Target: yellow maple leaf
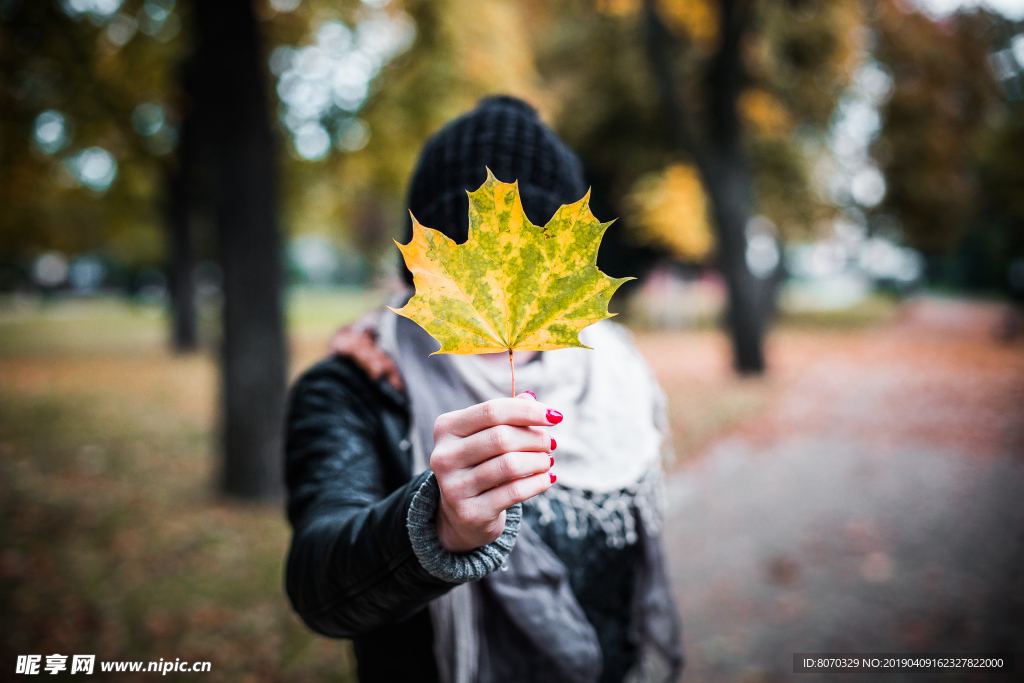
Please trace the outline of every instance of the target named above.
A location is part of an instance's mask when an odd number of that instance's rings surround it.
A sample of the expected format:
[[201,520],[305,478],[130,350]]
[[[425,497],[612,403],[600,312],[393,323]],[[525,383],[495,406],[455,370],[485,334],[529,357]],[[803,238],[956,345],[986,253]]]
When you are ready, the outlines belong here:
[[517,184],[498,181],[488,169],[486,182],[469,196],[469,232],[467,241],[459,245],[440,232],[420,225],[413,215],[413,235],[408,245],[398,245],[414,278],[415,294],[398,313],[416,322],[442,345],[436,353],[467,354],[508,352],[511,361],[513,351],[548,350],[585,346],[579,340],[579,331],[610,316],[606,306],[615,290],[629,278],[613,279],[597,269],[596,260],[600,240],[610,223],[600,223],[589,210],[589,192],[579,201],[561,207],[544,227],[533,225],[523,211]]

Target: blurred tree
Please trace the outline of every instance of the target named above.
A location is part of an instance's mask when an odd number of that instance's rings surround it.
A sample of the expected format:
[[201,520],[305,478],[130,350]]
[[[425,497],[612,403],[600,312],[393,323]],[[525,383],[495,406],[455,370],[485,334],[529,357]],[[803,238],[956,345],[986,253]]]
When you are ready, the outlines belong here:
[[[717,237],[716,261],[726,278],[730,293],[729,319],[737,367],[746,373],[763,370],[762,334],[771,309],[772,278],[754,278],[746,264],[746,231],[753,212],[766,214],[785,237],[809,235],[831,209],[811,190],[805,141],[820,136],[850,75],[846,71],[864,19],[856,1],[823,2],[815,0],[688,0],[600,0],[590,3],[565,1],[556,8],[536,11],[540,73],[558,99],[557,128],[582,154],[598,197],[608,197],[607,216],[626,215],[605,241],[615,242],[614,230],[631,230],[629,204],[646,193],[637,184],[675,164],[692,164],[699,168]],[[613,264],[601,264],[612,275],[627,275]],[[678,223],[685,232],[695,223]]]
[[[992,260],[994,285],[1000,289],[1008,287],[1008,268],[1012,260],[1024,258],[1024,158],[1024,101],[1019,99],[1006,106],[1000,121],[987,131],[979,148],[979,183],[982,189],[977,223],[994,236],[994,252]],[[1024,79],[1024,72],[1018,78]]]
[[[180,224],[176,185],[165,187],[166,179],[175,175],[176,159],[172,153],[178,135],[175,79],[176,65],[187,43],[179,34],[182,24],[171,0],[98,4],[90,1],[25,3],[7,0],[0,11],[1,54],[9,80],[0,87],[0,97],[9,98],[0,132],[0,171],[12,179],[0,191],[9,193],[11,210],[0,219],[0,259],[25,263],[40,251],[54,249],[66,253],[97,252],[133,272],[165,266],[166,251],[162,229]],[[182,249],[183,231],[170,230],[170,293],[174,306],[172,344],[177,350],[193,350],[196,346],[192,291],[182,291],[191,279],[191,248]]]
[[[405,217],[404,188],[424,141],[445,123],[472,108],[482,95],[510,92],[546,109],[533,61],[532,47],[517,4],[503,0],[412,0],[408,2],[364,3],[354,0],[306,0],[293,9],[272,15],[264,25],[275,48],[271,57],[282,99],[279,118],[282,132],[290,141],[285,177],[285,214],[293,232],[331,233],[336,242],[357,246],[372,260],[395,251],[391,238],[399,237]],[[335,70],[361,73],[368,81],[367,91],[347,101],[348,92],[338,88],[330,78],[317,78],[321,58]],[[319,129],[331,132],[331,146],[317,150],[312,161],[299,147],[303,133]],[[292,90],[294,82],[310,86],[315,94],[308,102],[303,99],[309,90]],[[371,67],[366,71],[349,66],[354,59]],[[315,114],[295,116],[308,107]]]
[[752,212],[753,192],[748,160],[742,145],[740,117],[738,103],[747,78],[741,52],[741,44],[752,20],[752,3],[741,0],[722,0],[718,9],[719,22],[717,44],[708,64],[703,86],[706,90],[706,129],[701,137],[693,133],[690,108],[674,70],[673,39],[653,0],[645,2],[650,57],[671,122],[672,139],[677,146],[691,154],[702,174],[711,199],[718,237],[718,263],[727,284],[729,293],[728,317],[733,343],[735,365],[740,372],[758,373],[764,371],[763,332],[766,314],[761,308],[760,284],[746,265],[746,226]]
[[[214,226],[216,208],[214,174],[216,149],[214,125],[208,109],[209,87],[207,66],[201,61],[208,56],[196,46],[197,34],[185,58],[177,66],[177,81],[171,104],[179,119],[179,139],[174,162],[165,176],[165,215],[169,237],[168,270],[171,299],[172,346],[180,353],[187,353],[198,349],[197,309],[198,285],[196,278],[198,258],[213,261],[218,259]],[[192,4],[186,4],[190,34],[195,35],[196,13]]]
[[[194,347],[192,221],[206,203],[215,211],[224,276],[223,375],[224,490],[241,495],[267,497],[280,495],[279,436],[285,379],[285,352],[282,327],[280,247],[276,224],[275,176],[278,163],[268,114],[264,54],[260,48],[252,0],[193,4],[198,44],[180,85],[176,84],[181,56],[190,46],[179,37],[182,22],[174,0],[27,2],[4,0],[0,5],[0,183],[0,258],[25,263],[42,250],[55,249],[71,254],[98,250],[133,269],[161,266],[168,251],[173,255],[171,286],[176,312],[175,339],[179,348]],[[172,154],[178,138],[178,109],[187,114],[181,157]],[[172,226],[169,251],[164,225]]]
[[[771,201],[771,194],[797,200],[783,205],[802,207],[805,221],[813,207],[784,137],[791,129],[795,115],[807,126],[823,126],[847,77],[842,66],[849,56],[850,33],[860,22],[855,3],[796,0],[774,3],[751,0],[720,0],[698,16],[700,23],[695,27],[695,12],[675,9],[683,2],[645,0],[648,49],[670,125],[671,138],[678,148],[690,154],[700,169],[712,204],[718,236],[718,262],[729,289],[728,319],[733,341],[735,365],[742,372],[763,372],[763,329],[772,311],[776,278],[752,272],[748,262],[748,234],[751,217],[758,202],[767,212],[782,213]],[[691,69],[693,83],[688,85],[680,76],[680,60]],[[759,182],[751,158],[760,165],[763,179],[766,170],[776,182]],[[687,41],[696,54],[685,55]],[[788,175],[798,182],[777,182]],[[692,97],[694,92],[704,94],[698,101]],[[791,219],[801,215],[788,212]]]
[[961,241],[979,197],[974,153],[999,92],[988,61],[994,16],[982,10],[961,11],[939,22],[897,0],[879,0],[875,8],[875,24],[878,28],[877,58],[888,66],[894,81],[893,93],[882,110],[883,127],[872,152],[887,181],[886,198],[876,211],[894,214],[900,221],[903,235],[912,246],[933,254],[950,253]]
[[181,42],[176,40],[181,24],[170,0],[116,3],[74,2],[28,2],[8,0],[0,4],[0,206],[0,259],[25,265],[40,251],[54,249],[69,254],[96,251],[133,270],[160,265],[162,254],[162,218],[158,202],[162,176],[171,161],[176,132],[174,112],[165,106],[174,78],[173,67],[181,52]]
[[184,71],[181,83],[181,98],[186,100],[188,106],[178,106],[182,115],[181,134],[176,167],[170,170],[166,178],[166,220],[170,237],[169,286],[171,309],[172,346],[178,353],[189,353],[198,350],[198,338],[196,314],[195,251],[193,236],[193,219],[201,204],[197,195],[198,154],[200,145],[192,106],[196,75],[194,66],[190,64]]
[[252,0],[223,0],[217,3],[197,1],[194,5],[197,38],[193,90],[194,122],[201,141],[208,145],[212,172],[206,180],[214,203],[224,284],[222,369],[223,489],[228,493],[251,498],[277,498],[283,490],[280,458],[286,371],[282,302],[282,258],[276,211],[278,162],[268,108],[265,65]]
[[707,203],[697,170],[689,165],[675,164],[666,168],[663,173],[652,173],[641,177],[635,186],[630,201],[634,222],[642,231],[641,240],[655,241],[668,246],[676,257],[685,261],[702,261],[710,252],[713,247],[713,236],[707,218]]

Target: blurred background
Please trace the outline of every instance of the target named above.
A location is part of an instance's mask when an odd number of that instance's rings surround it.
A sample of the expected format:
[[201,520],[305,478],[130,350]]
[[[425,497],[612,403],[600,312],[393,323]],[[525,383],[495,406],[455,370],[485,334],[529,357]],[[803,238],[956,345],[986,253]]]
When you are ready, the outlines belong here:
[[685,629],[689,681],[788,681],[792,652],[1024,652],[1024,9],[1022,0],[329,0],[0,0],[0,681],[12,677],[17,654],[97,654],[100,659],[211,660],[210,681],[355,680],[350,646],[313,636],[291,612],[281,586],[288,531],[280,504],[280,427],[287,383],[325,353],[332,331],[384,302],[396,285],[405,185],[426,137],[491,93],[523,97],[580,154],[600,220],[614,219],[598,261],[609,275],[637,277],[613,302],[669,395],[677,458],[668,468],[666,542]]

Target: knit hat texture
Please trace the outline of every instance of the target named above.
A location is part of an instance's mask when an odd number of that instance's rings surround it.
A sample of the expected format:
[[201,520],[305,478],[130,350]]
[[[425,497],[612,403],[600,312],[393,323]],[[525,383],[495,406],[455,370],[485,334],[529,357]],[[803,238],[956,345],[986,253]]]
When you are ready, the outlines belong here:
[[[468,238],[468,192],[476,189],[486,181],[487,167],[502,182],[517,182],[524,211],[533,224],[544,225],[561,205],[572,203],[582,198],[586,191],[581,164],[574,152],[549,128],[540,120],[535,110],[525,102],[506,95],[482,99],[473,111],[451,122],[429,139],[425,145],[410,184],[407,207],[423,226],[441,231],[459,244]],[[407,220],[404,243],[408,243],[412,234],[411,220]],[[404,274],[407,282],[412,283],[411,275],[407,270]]]

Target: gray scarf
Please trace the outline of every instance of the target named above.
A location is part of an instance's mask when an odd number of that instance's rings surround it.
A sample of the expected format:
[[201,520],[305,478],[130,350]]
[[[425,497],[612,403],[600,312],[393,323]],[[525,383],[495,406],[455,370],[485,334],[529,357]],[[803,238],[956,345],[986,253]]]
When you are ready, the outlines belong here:
[[[594,683],[600,676],[602,661],[597,635],[570,589],[566,567],[528,525],[522,523],[516,545],[504,568],[479,581],[461,585],[431,603],[437,665],[443,683],[514,683],[525,669],[532,683]],[[411,404],[415,470],[425,470],[433,444],[433,423],[439,415],[480,402],[464,380],[465,368],[456,368],[450,355],[431,355],[440,345],[414,322],[385,310],[380,325],[380,346],[394,358],[406,384]],[[664,567],[661,545],[654,531],[656,525],[641,513],[636,536],[644,549],[633,622],[642,658],[630,681],[668,681],[677,678],[682,669],[681,632]]]

